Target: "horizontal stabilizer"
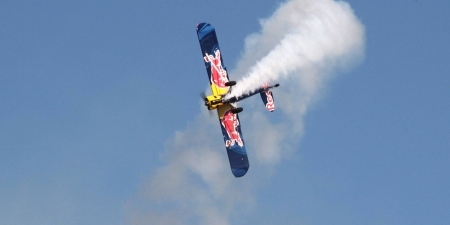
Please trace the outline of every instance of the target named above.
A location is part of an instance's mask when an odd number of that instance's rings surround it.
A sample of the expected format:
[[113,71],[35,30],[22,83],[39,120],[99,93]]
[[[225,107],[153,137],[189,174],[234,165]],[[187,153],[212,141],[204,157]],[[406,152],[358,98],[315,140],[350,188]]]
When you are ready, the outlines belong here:
[[[273,112],[275,109],[274,100],[272,92],[269,90],[265,90],[267,91],[260,92],[261,97],[264,104],[267,110],[270,110],[268,111]],[[277,83],[277,85],[276,88],[278,85]]]

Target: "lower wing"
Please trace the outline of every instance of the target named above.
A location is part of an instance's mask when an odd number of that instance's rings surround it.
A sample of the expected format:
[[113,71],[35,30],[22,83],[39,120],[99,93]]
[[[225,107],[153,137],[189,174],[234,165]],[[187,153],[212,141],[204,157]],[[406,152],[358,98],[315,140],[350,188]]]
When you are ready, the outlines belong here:
[[217,110],[226,148],[229,160],[232,173],[236,177],[240,177],[244,176],[247,172],[249,168],[249,163],[244,143],[238,114],[232,112],[232,108],[230,104],[225,104],[218,107]]

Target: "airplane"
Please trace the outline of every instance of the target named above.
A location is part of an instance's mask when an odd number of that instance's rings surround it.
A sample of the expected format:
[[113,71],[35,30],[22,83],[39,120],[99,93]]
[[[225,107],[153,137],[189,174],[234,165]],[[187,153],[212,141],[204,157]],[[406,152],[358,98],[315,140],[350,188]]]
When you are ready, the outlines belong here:
[[260,88],[254,90],[242,95],[229,98],[224,98],[231,90],[234,85],[236,85],[236,81],[229,81],[227,70],[224,65],[216,34],[215,29],[210,23],[201,23],[197,25],[197,34],[206,68],[212,91],[212,95],[204,96],[205,106],[210,110],[216,109],[218,114],[219,119],[232,173],[236,177],[241,177],[245,175],[250,167],[241,129],[238,113],[242,112],[243,108],[237,106],[237,102],[259,93],[267,109],[271,112],[275,109],[273,96],[271,89],[278,87],[279,84],[272,85],[266,84],[262,84]]

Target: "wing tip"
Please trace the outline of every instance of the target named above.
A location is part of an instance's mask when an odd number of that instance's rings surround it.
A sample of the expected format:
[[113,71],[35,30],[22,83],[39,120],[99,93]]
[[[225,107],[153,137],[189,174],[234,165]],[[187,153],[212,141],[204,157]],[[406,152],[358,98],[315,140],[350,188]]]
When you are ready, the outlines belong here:
[[231,169],[234,176],[236,177],[240,177],[244,176],[247,172],[249,168],[249,166],[245,166],[247,167],[239,168],[233,168]]

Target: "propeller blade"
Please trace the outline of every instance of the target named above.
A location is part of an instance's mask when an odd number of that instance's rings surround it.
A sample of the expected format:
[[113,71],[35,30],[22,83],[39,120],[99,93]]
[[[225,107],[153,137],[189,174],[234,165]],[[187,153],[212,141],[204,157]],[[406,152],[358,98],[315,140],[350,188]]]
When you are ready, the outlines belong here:
[[200,96],[203,101],[206,97],[206,96],[205,92],[201,92],[200,95]]
[[[201,92],[199,95],[203,102],[204,100],[205,102],[206,97],[207,97],[205,92]],[[214,114],[213,110],[208,110],[209,112],[209,116],[212,117],[214,116]]]

